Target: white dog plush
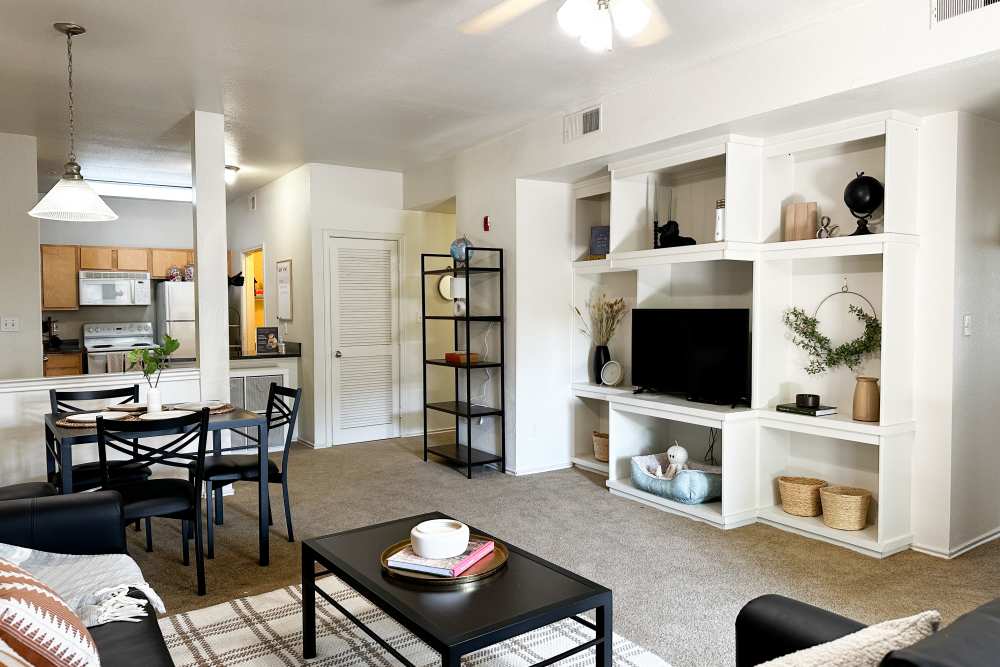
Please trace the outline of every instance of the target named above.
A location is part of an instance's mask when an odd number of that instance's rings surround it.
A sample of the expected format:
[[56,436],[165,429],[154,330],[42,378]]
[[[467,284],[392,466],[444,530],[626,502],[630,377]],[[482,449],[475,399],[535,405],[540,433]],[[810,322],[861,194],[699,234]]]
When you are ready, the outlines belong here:
[[668,449],[667,454],[669,464],[665,472],[661,466],[657,466],[656,476],[663,479],[672,480],[680,471],[688,469],[688,453],[686,449],[678,444],[675,439],[674,445]]

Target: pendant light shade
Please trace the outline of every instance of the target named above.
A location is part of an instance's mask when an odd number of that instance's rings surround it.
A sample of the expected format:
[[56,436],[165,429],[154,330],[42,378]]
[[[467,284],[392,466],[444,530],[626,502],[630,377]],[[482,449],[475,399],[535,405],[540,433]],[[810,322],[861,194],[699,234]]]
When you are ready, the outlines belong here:
[[66,36],[67,42],[69,160],[65,165],[63,177],[55,185],[28,214],[36,218],[75,222],[100,222],[117,220],[118,216],[83,179],[80,165],[76,162],[75,149],[75,118],[73,76],[72,38],[86,32],[84,27],[72,23],[55,23],[53,28]]

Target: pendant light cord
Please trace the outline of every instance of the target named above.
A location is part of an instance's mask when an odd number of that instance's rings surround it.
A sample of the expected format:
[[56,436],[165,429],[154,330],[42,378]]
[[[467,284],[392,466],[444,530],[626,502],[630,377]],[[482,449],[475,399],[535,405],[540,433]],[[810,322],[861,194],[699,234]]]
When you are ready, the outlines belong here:
[[67,32],[68,91],[69,149],[69,162],[76,162],[75,147],[75,132],[73,74],[72,39],[72,32]]

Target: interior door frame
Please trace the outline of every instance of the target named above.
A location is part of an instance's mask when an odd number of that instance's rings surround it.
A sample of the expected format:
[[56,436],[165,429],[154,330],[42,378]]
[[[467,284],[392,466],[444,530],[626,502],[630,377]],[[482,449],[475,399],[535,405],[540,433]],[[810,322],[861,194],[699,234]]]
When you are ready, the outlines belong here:
[[[267,263],[267,255],[264,242],[262,242],[256,245],[244,248],[240,252],[240,267],[245,280],[247,277],[246,267],[249,254],[259,251],[262,257],[262,268],[266,274]],[[241,303],[240,336],[241,345],[245,354],[247,351],[247,339],[248,307],[246,295],[247,288],[245,283],[242,289]],[[267,320],[267,288],[265,282],[264,315],[266,325]],[[252,282],[249,290],[252,290]]]
[[402,285],[406,270],[405,235],[401,233],[373,232],[352,230],[326,229],[323,233],[323,241],[324,289],[322,301],[324,331],[327,335],[323,336],[323,354],[324,364],[323,383],[326,395],[325,405],[326,415],[325,434],[326,442],[334,446],[334,425],[336,392],[333,383],[333,367],[334,351],[332,335],[333,326],[330,302],[334,287],[333,265],[330,259],[333,240],[339,238],[381,241],[394,241],[397,246],[397,282],[396,289],[397,299],[394,305],[399,329],[396,345],[396,353],[399,361],[397,390],[399,397],[399,411],[394,420],[395,437],[402,436],[402,417],[407,409],[405,393],[403,390],[406,364],[404,342],[407,338],[409,326],[407,321],[402,316]]

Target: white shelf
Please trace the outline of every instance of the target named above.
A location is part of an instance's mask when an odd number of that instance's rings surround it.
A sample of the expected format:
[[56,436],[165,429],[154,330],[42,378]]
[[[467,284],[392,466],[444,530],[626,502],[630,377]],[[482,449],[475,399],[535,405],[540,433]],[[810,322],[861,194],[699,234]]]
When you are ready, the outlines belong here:
[[598,473],[601,473],[607,476],[609,472],[609,463],[599,461],[591,454],[577,454],[570,459],[575,466],[582,468]]
[[613,397],[624,396],[631,396],[633,391],[631,387],[615,387],[590,383],[572,383],[571,388],[573,394],[579,397],[607,401]]
[[759,424],[765,427],[805,434],[839,439],[875,445],[880,445],[884,437],[913,432],[916,424],[912,421],[891,425],[885,425],[855,421],[850,416],[841,414],[817,417],[781,412],[771,409],[760,409],[756,411]]
[[608,480],[606,484],[612,494],[640,502],[648,506],[696,520],[705,522],[721,528],[727,527],[723,518],[721,501],[694,505],[689,505],[669,500],[641,490],[634,486],[629,480],[621,479],[617,480]]
[[842,236],[825,239],[815,239],[758,244],[759,258],[763,260],[786,260],[883,254],[888,244],[919,245],[919,236],[895,233],[880,233],[858,236]]
[[605,273],[612,271],[610,258],[596,260],[580,260],[572,263],[574,273],[581,275]]
[[741,407],[733,408],[729,406],[692,402],[678,396],[659,394],[634,394],[631,388],[612,387],[587,383],[573,383],[572,390],[575,396],[607,401],[618,409],[676,421],[718,428],[726,421],[755,419],[755,411],[749,408]]
[[611,268],[615,270],[631,270],[654,266],[661,266],[679,263],[726,260],[751,261],[757,258],[759,243],[725,241],[720,242],[668,248],[621,252],[612,252],[610,256]]
[[912,539],[908,536],[889,542],[879,542],[877,536],[877,526],[873,524],[859,531],[848,531],[831,528],[824,523],[821,517],[801,517],[788,514],[777,506],[758,509],[758,518],[761,522],[808,537],[817,538],[830,543],[857,551],[863,554],[879,558],[883,558],[906,549]]

